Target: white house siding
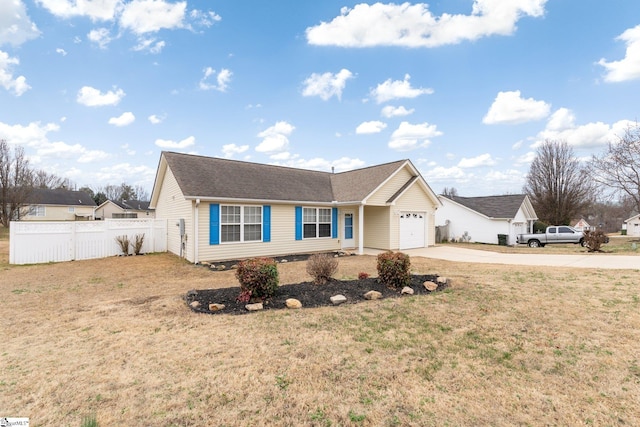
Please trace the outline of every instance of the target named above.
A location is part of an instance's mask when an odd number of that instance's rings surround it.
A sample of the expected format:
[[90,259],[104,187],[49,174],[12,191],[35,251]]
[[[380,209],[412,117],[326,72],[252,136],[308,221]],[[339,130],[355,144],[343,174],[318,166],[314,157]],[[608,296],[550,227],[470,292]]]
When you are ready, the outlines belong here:
[[425,216],[425,242],[427,246],[435,244],[435,236],[434,214],[435,208],[422,188],[417,184],[412,186],[400,197],[392,208],[390,239],[390,247],[394,249],[399,248],[400,242],[400,212],[422,212]]
[[[295,240],[295,205],[271,204],[271,242],[224,243],[209,245],[210,203],[201,203],[199,210],[199,261],[216,261],[240,259],[251,257],[287,255],[298,253],[309,253],[331,251],[336,251],[340,249],[340,239],[326,238]],[[338,220],[339,226],[342,222]],[[246,204],[254,206],[256,204]]]
[[[510,226],[508,220],[493,220],[472,210],[451,202],[445,198],[441,198],[443,205],[436,212],[436,225],[444,225],[449,219],[449,236],[457,240],[467,232],[470,237],[472,242],[477,242],[494,244],[498,244],[498,234],[503,234],[510,235]],[[510,240],[509,244],[514,243],[514,240]]]
[[367,205],[376,205],[381,206],[385,205],[390,198],[404,185],[410,180],[413,175],[409,172],[406,167],[398,171],[393,177],[392,177],[366,201]]
[[640,216],[636,216],[631,218],[626,221],[627,227],[627,235],[632,236],[640,236]]
[[338,214],[338,222],[340,243],[340,247],[342,247],[342,243],[341,243],[345,236],[344,235],[345,232],[344,227],[344,213],[353,213],[353,234],[354,246],[357,247],[359,240],[359,206],[353,206],[351,207],[343,207],[339,209]]
[[368,248],[383,249],[387,249],[391,248],[390,243],[390,231],[389,226],[391,209],[388,207],[364,206],[364,246]]
[[177,255],[180,255],[181,238],[177,224],[180,218],[185,219],[185,225],[186,241],[182,256],[194,263],[193,238],[193,223],[192,219],[193,215],[192,202],[185,199],[171,170],[167,168],[158,198],[156,209],[157,218],[167,219],[167,250]]

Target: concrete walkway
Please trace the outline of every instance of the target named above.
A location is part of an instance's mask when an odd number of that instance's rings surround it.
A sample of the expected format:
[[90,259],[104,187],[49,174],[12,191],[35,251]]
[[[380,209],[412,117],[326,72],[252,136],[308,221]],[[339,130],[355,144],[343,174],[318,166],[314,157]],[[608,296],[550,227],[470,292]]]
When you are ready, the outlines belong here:
[[[544,248],[540,248],[541,254],[509,254],[480,250],[476,250],[443,245],[430,247],[402,251],[413,257],[421,257],[459,262],[472,263],[541,266],[570,267],[608,269],[640,269],[640,255],[610,255],[599,253],[587,253],[580,255],[544,254]],[[370,249],[365,249],[365,254],[376,255],[383,251],[378,251]]]

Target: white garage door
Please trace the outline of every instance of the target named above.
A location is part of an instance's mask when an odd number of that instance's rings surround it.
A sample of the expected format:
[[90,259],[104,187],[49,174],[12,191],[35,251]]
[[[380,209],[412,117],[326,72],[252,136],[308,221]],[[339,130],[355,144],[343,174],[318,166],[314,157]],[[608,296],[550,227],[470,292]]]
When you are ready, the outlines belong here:
[[426,214],[423,212],[402,212],[400,216],[400,223],[399,230],[400,234],[399,239],[399,250],[415,248],[425,247],[425,232]]

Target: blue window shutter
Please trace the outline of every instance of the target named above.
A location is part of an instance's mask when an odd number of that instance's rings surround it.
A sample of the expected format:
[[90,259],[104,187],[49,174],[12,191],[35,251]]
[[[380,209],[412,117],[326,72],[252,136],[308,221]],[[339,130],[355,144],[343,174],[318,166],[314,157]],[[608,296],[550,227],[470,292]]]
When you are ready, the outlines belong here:
[[263,242],[271,242],[271,205],[264,205],[262,209],[263,225]]
[[295,240],[302,240],[302,207],[300,206],[296,206],[295,209]]
[[220,204],[210,204],[210,245],[219,245],[220,225]]
[[331,224],[332,232],[332,238],[334,238],[334,239],[338,237],[338,209],[334,207],[333,209],[332,207],[332,226]]

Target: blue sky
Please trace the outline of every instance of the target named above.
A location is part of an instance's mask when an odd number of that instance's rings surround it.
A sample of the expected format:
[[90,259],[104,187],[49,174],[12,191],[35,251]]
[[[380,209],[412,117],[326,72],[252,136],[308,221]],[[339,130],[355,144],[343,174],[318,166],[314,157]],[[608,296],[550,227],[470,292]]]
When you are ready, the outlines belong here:
[[636,0],[446,0],[417,3],[369,3],[331,0],[311,1],[28,0],[0,0],[0,136],[13,145],[22,145],[33,166],[95,188],[125,182],[151,189],[161,150],[168,150],[328,171],[342,171],[407,158],[415,164],[436,193],[453,186],[462,197],[520,193],[537,145],[546,139],[567,141],[581,159],[599,153],[629,125],[638,121],[640,85],[640,8]]

